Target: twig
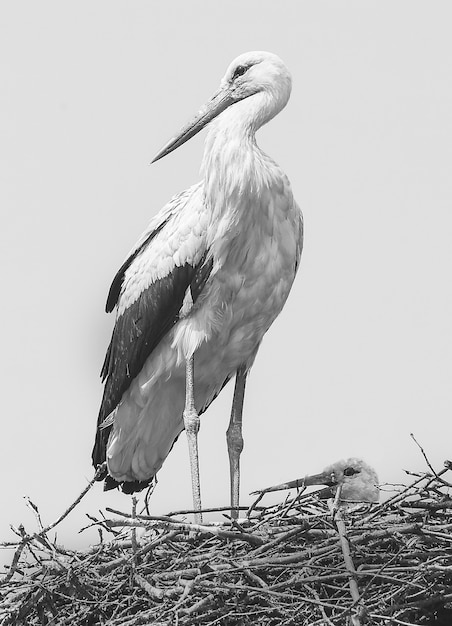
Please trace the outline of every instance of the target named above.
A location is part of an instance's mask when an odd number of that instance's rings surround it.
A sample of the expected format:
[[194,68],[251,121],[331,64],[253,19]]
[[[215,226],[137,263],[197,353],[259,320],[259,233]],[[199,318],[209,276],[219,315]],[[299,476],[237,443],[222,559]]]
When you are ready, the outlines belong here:
[[136,573],[135,572],[134,578],[137,583],[152,599],[160,601],[165,597],[170,598],[176,597],[181,595],[184,591],[184,587],[180,586],[168,589],[163,589],[156,587],[152,585],[142,576]]
[[215,601],[215,594],[208,594],[208,595],[196,602],[188,608],[183,608],[178,611],[181,616],[186,616],[191,615],[198,612],[203,609],[209,604]]
[[57,520],[50,524],[41,531],[38,535],[44,535],[54,528],[66,518],[69,514],[79,503],[90,490],[98,479],[104,472],[104,465],[99,466],[94,476],[81,493],[76,499],[64,512]]
[[[424,450],[423,448],[416,439],[413,433],[410,433],[410,436],[419,448],[425,460],[427,465],[432,473],[438,481],[442,482],[443,484],[447,486],[452,487],[452,484],[448,482],[441,478],[439,474],[435,471]],[[448,469],[447,465],[445,469]]]
[[[138,550],[136,534],[136,527],[133,527],[131,531],[131,543],[133,556],[131,561],[134,568],[137,562],[137,558],[136,555]],[[137,498],[134,496],[132,496],[132,517],[135,518],[136,516]]]
[[[152,542],[140,549],[135,553],[135,558],[141,557],[151,551],[160,544],[165,543],[176,537],[179,533],[179,530],[175,530],[167,533],[159,537]],[[117,559],[113,560],[108,563],[99,567],[99,574],[104,574],[114,570],[124,564],[130,561],[130,556],[124,556]]]
[[342,483],[337,486],[334,502],[329,501],[333,520],[335,521],[339,536],[340,543],[345,565],[349,575],[349,584],[350,592],[356,611],[352,609],[351,616],[351,621],[353,626],[361,626],[361,620],[360,616],[364,614],[364,607],[358,586],[355,567],[352,559],[345,525],[340,506],[341,493],[342,489]]
[[28,496],[24,496],[24,499],[27,505],[32,511],[37,521],[39,527],[42,532],[44,529],[44,525],[43,527],[42,521],[37,505],[34,504]]
[[[228,506],[218,507],[214,507],[202,508],[200,512],[203,513],[219,512],[230,511],[232,506]],[[170,517],[182,515],[193,514],[197,512],[193,509],[182,509],[180,510],[172,511],[166,514],[166,517]],[[243,511],[248,511],[250,507],[240,506],[236,510]],[[265,507],[257,507],[257,510],[265,510]]]
[[[221,527],[204,525],[184,522],[167,518],[168,517],[136,515],[136,519],[132,520],[116,521],[114,520],[106,522],[109,527],[113,528],[116,526],[131,526],[133,525],[146,527],[146,520],[165,523],[165,527],[204,534],[212,535],[228,539],[242,540],[253,545],[262,545],[263,539],[257,535],[253,534],[222,529]],[[107,510],[126,517],[130,517],[130,515],[107,508]]]

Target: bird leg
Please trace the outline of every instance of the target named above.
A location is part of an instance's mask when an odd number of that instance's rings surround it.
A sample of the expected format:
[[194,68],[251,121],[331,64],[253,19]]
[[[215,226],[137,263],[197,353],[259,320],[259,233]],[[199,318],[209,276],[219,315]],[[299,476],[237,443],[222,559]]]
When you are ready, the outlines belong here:
[[232,519],[238,519],[239,496],[240,474],[240,466],[239,461],[244,443],[242,435],[242,418],[244,397],[246,378],[247,372],[243,366],[237,369],[235,387],[229,426],[226,434],[227,440],[230,469],[231,503],[231,515]]
[[185,408],[183,414],[184,424],[187,435],[192,483],[193,505],[195,512],[195,523],[202,523],[200,485],[198,447],[198,442],[197,438],[200,425],[200,419],[195,408],[194,399],[194,355],[186,360],[186,393]]

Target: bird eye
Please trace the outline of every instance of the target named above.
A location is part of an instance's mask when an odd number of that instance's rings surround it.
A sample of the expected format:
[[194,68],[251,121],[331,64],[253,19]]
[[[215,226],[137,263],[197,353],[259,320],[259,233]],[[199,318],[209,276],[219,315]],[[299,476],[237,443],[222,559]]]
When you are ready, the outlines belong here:
[[243,75],[249,68],[249,66],[239,65],[235,70],[232,77],[232,80],[236,79],[238,77]]
[[344,476],[352,476],[355,474],[360,473],[352,467],[346,467],[343,472]]

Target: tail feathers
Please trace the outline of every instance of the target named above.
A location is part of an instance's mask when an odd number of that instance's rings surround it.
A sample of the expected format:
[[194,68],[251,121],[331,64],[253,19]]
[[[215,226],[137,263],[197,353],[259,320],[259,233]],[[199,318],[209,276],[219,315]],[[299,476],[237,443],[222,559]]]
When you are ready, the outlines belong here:
[[150,484],[154,477],[152,477],[146,481],[119,482],[108,474],[107,464],[104,462],[97,465],[94,479],[97,481],[104,481],[104,491],[112,490],[120,487],[123,493],[131,494],[142,490]]
[[125,494],[131,494],[141,491],[150,485],[154,477],[152,477],[148,480],[144,481],[133,481],[119,482],[109,475],[107,475],[104,480],[104,491],[109,491],[118,488]]
[[[133,481],[118,481],[108,474],[108,471],[105,465],[105,471],[95,479],[99,481],[104,480],[103,491],[109,491],[115,489],[119,489],[126,494],[132,494],[136,492],[140,492],[149,486],[156,476],[153,476],[146,480],[141,481],[137,480]],[[170,451],[178,439],[178,436],[176,436],[171,446]]]
[[[143,378],[137,377],[115,410],[113,423],[105,428],[98,428],[93,456],[94,466],[99,467],[105,460],[107,468],[97,480],[104,480],[104,490],[119,488],[125,493],[133,493],[145,489],[152,481],[168,455],[184,427],[183,414],[185,399],[185,372],[181,367],[178,376],[173,375],[169,378],[155,377],[151,385],[149,376]],[[213,378],[222,382],[217,385],[212,384],[211,377],[203,376],[202,363],[198,363],[198,378],[195,394],[199,414],[204,412],[233,375],[226,370]]]
[[[147,403],[137,402],[133,394],[125,396],[116,410],[112,427],[106,446],[106,458],[109,476],[119,483],[131,483],[121,488],[128,493],[143,489],[149,484],[162,465],[178,436],[184,427],[182,416],[184,405],[185,382],[183,378],[175,377],[157,386],[153,386],[152,393]],[[109,481],[106,488],[112,488],[116,485]]]

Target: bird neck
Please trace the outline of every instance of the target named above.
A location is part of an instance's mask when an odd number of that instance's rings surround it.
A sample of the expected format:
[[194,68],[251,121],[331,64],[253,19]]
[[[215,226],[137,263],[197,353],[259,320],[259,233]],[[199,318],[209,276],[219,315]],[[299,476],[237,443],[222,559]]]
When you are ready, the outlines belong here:
[[206,198],[212,209],[224,210],[231,206],[238,207],[240,203],[232,200],[239,198],[256,199],[275,184],[279,184],[284,175],[274,161],[263,152],[256,143],[255,133],[257,129],[271,117],[261,102],[255,101],[251,97],[241,102],[237,103],[224,111],[210,126],[206,140],[203,161],[201,170],[204,180]]

